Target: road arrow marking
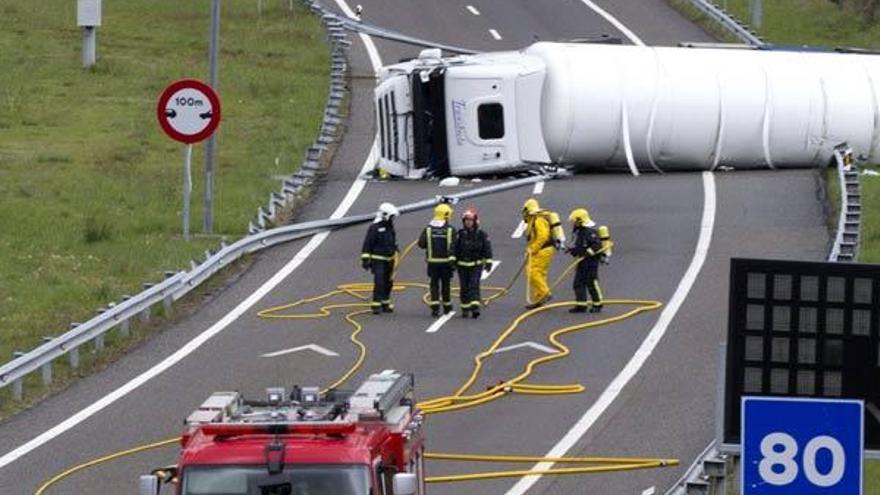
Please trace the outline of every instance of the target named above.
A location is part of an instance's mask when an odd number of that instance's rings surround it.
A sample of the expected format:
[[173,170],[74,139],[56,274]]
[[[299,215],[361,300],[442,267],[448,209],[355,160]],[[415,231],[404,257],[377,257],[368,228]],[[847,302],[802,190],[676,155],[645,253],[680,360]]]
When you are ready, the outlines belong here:
[[536,350],[542,352],[549,354],[555,354],[558,352],[556,349],[540,344],[536,343],[532,341],[525,342],[499,348],[494,351],[493,354],[499,354],[505,352],[514,350],[520,348],[524,348],[528,347]]
[[310,344],[301,346],[269,353],[261,355],[261,357],[268,358],[294,353],[301,351],[308,350],[330,357],[340,356],[339,354],[316,344]]

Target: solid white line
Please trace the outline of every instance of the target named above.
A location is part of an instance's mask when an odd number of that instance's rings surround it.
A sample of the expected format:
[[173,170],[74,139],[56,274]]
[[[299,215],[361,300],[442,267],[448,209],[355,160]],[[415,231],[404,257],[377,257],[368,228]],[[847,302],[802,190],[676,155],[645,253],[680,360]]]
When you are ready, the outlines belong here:
[[502,38],[498,31],[494,29],[489,29],[489,32],[495,40],[501,40]]
[[[223,330],[245,313],[286,278],[307,259],[309,255],[317,249],[329,235],[329,232],[323,232],[312,237],[309,241],[283,268],[220,320],[162,361],[77,413],[22,445],[0,457],[0,469],[6,466],[64,433],[122,398],[153,378],[175,365]],[[345,215],[360,194],[366,184],[365,180],[357,179],[352,184],[347,193],[329,218],[336,219]],[[381,60],[375,46],[370,38],[362,34],[374,71],[381,69]],[[371,150],[359,174],[364,175],[373,165],[378,154],[378,142],[374,140]],[[353,13],[343,0],[335,0],[349,17],[354,17]]]
[[310,350],[329,357],[339,356],[338,353],[316,344],[310,344],[263,354],[260,357],[267,358],[276,357],[305,350]]
[[441,317],[432,323],[433,324],[427,328],[426,333],[435,333],[447,322],[454,316],[456,312],[452,310],[452,312],[446,314]]
[[[703,172],[704,203],[699,236],[692,260],[672,297],[661,313],[656,323],[625,367],[617,375],[593,404],[557,444],[547,453],[545,457],[563,457],[595,423],[619,395],[627,384],[639,371],[660,342],[695,282],[705,261],[710,246],[714,228],[716,205],[716,198],[714,177],[711,172]],[[505,495],[522,495],[540,479],[541,475],[530,475],[520,479]],[[553,463],[543,462],[532,466],[531,471],[551,469]]]
[[480,15],[480,13],[475,7],[471,5],[467,5],[466,7],[473,15],[478,16]]
[[604,18],[624,35],[634,44],[640,46],[645,46],[645,43],[635,34],[613,16],[590,0],[581,0],[585,5]]
[[512,238],[516,239],[521,238],[525,231],[527,226],[525,222],[521,220],[514,232],[512,233],[511,238]]
[[501,262],[500,260],[493,260],[492,265],[489,271],[487,272],[484,271],[481,275],[481,280],[487,280],[494,272]]
[[533,189],[533,194],[535,195],[539,195],[543,193],[545,185],[545,181],[540,181],[535,183],[535,185]]

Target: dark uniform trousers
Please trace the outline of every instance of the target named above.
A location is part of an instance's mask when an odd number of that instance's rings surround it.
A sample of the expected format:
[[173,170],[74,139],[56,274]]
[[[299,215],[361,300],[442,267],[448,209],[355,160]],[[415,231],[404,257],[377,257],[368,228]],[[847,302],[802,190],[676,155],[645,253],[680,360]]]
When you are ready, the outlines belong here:
[[432,309],[439,309],[441,302],[445,312],[452,309],[450,290],[451,279],[453,274],[453,268],[447,261],[440,263],[428,263],[427,271],[430,281],[430,305]]
[[481,304],[480,284],[483,267],[482,263],[475,266],[459,266],[458,270],[460,286],[460,296],[463,309],[479,309]]
[[587,305],[587,294],[589,294],[595,306],[602,306],[603,302],[603,298],[598,279],[599,262],[597,258],[593,257],[584,259],[577,264],[573,285],[576,302],[580,305]]
[[373,260],[371,266],[373,277],[374,286],[373,287],[372,306],[391,306],[391,293],[393,286],[392,276],[393,272],[393,261],[377,260]]

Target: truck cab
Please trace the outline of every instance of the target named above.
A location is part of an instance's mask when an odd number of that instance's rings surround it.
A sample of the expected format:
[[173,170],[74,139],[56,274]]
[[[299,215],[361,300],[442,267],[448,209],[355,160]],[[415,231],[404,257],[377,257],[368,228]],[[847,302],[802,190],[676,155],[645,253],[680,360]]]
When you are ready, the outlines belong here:
[[181,441],[182,450],[177,465],[156,470],[140,479],[140,495],[155,495],[161,493],[161,482],[170,483],[176,495],[424,495],[424,443],[422,433],[423,417],[414,406],[412,375],[386,372],[372,375],[354,392],[329,391],[322,393],[315,387],[294,387],[289,394],[282,388],[269,388],[264,400],[247,401],[237,392],[219,392],[212,395],[187,418]]
[[442,58],[438,48],[421,51],[419,58],[384,68],[375,92],[377,122],[380,152],[376,167],[392,175],[406,178],[441,177],[452,175],[464,176],[517,171],[550,161],[543,139],[541,128],[540,109],[545,70],[540,59],[517,52],[502,52],[450,58]]

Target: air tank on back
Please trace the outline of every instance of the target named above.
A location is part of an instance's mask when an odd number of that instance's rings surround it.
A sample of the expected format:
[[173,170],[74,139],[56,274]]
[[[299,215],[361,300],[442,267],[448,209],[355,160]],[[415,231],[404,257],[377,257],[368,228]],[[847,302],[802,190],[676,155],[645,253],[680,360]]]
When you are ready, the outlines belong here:
[[723,165],[739,169],[827,166],[835,146],[846,141],[860,158],[877,161],[880,156],[880,56],[872,55],[813,52],[625,46],[542,42],[528,47],[523,53],[541,58],[547,66],[542,95],[542,130],[548,153],[554,162],[590,168],[612,168],[630,170],[711,170]]

